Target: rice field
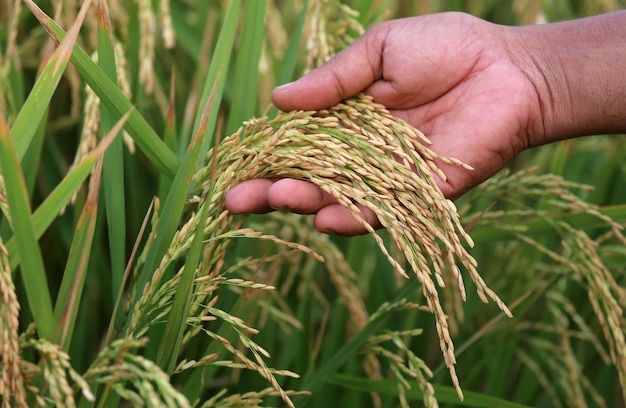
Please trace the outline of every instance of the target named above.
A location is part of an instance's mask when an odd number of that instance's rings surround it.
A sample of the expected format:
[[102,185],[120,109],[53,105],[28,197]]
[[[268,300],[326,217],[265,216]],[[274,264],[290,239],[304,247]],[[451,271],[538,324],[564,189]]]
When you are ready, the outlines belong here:
[[[524,24],[573,18],[624,8],[625,2],[609,0],[422,1],[248,0],[212,1],[172,0],[42,1],[0,0],[0,365],[0,397],[3,407],[40,406],[86,407],[149,406],[196,407],[327,406],[398,407],[618,407],[626,405],[626,237],[626,138],[602,135],[545,146],[521,154],[500,173],[454,202],[445,199],[434,183],[435,158],[461,167],[464,163],[432,153],[426,136],[362,94],[318,112],[278,112],[270,103],[270,90],[321,64],[373,24],[386,19],[449,10],[463,11],[502,24]],[[313,181],[357,215],[356,202],[374,211],[386,229],[351,238],[316,233],[311,217],[282,213],[236,217],[224,209],[226,190],[244,179],[290,177]]]

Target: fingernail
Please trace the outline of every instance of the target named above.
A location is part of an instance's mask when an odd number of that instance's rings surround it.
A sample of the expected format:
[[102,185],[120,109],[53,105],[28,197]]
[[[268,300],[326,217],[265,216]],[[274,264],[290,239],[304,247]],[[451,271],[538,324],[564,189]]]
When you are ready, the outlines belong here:
[[291,81],[293,82],[289,82],[281,85],[275,88],[275,89],[280,90],[284,89],[292,85],[295,81]]

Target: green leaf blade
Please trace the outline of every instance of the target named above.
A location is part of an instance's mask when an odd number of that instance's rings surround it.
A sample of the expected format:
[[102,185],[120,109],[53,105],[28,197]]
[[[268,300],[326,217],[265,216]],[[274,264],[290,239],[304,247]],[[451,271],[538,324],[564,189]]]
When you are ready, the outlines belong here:
[[[132,112],[126,123],[125,128],[140,148],[157,168],[164,173],[171,175],[175,174],[180,163],[176,155],[169,149],[144,118],[133,106],[109,77],[91,59],[79,46],[75,45],[72,53],[71,60],[81,76],[101,100],[111,111],[115,118],[120,119],[128,110]],[[50,29],[54,35],[55,40],[59,41],[65,37],[65,33],[51,18],[49,21]]]
[[[453,404],[460,406],[468,406],[476,408],[529,408],[528,406],[507,401],[502,399],[479,393],[464,390],[464,400],[460,401],[456,391],[453,387],[438,385],[432,385],[435,390],[435,395],[439,403]],[[330,378],[329,382],[336,385],[366,393],[375,392],[385,395],[392,396],[398,396],[398,382],[394,380],[373,380],[346,374],[335,374]],[[405,391],[408,400],[420,400],[424,397],[422,392],[418,387],[418,383],[415,386]]]
[[233,133],[240,127],[242,123],[255,115],[258,97],[258,83],[259,77],[258,70],[250,68],[258,66],[264,41],[264,19],[267,2],[263,1],[246,2],[243,19],[244,23],[241,43],[237,55],[237,59],[234,67],[233,86],[231,105],[238,107],[230,112],[226,129],[227,134]]
[[54,311],[57,341],[64,351],[68,351],[71,343],[81,298],[88,270],[89,259],[94,236],[98,212],[97,210],[100,185],[100,177],[102,165],[100,164],[92,175],[88,197],[75,229],[74,234]]
[[[125,268],[126,257],[125,248],[126,239],[125,190],[124,163],[124,153],[123,138],[116,137],[104,156],[103,172],[104,201],[109,239],[112,285],[112,303],[116,301],[119,288],[122,284]],[[105,1],[99,1],[98,6],[98,62],[103,71],[113,82],[117,82],[117,77],[113,38],[108,10]],[[114,116],[108,107],[100,104],[100,133],[104,136],[112,129],[115,124]]]
[[52,302],[41,252],[31,218],[31,207],[29,201],[23,173],[20,166],[18,157],[14,147],[9,129],[4,117],[0,114],[0,171],[4,178],[8,205],[13,227],[16,254],[22,259],[21,272],[27,294],[27,299],[37,326],[38,333],[43,338],[52,339],[54,332],[54,326]]
[[[200,106],[206,106],[209,100],[212,99],[215,106],[219,106],[221,102],[229,69],[230,60],[234,45],[236,29],[237,29],[241,6],[241,0],[232,0],[229,5],[211,62],[205,83],[200,103]],[[200,157],[204,157],[213,143],[212,135],[217,123],[218,109],[212,109],[205,125],[211,137],[204,137],[203,145],[200,153]],[[193,134],[197,134],[198,130],[202,126],[203,114],[199,114],[196,119]]]

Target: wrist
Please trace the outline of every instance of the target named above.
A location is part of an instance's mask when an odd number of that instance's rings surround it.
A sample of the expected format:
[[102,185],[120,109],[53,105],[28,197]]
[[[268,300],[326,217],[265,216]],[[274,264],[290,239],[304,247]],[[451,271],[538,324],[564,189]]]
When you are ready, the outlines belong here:
[[507,47],[513,61],[525,74],[536,92],[536,108],[531,110],[534,114],[528,140],[529,146],[536,146],[564,139],[587,135],[615,133],[626,133],[626,43],[622,42],[626,35],[626,11],[623,11],[574,21],[521,27],[505,27]]

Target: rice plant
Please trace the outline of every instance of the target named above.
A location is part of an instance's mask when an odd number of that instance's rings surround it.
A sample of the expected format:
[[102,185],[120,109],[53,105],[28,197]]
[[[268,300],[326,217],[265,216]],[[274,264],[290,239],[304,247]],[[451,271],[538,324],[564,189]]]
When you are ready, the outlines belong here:
[[[354,40],[367,26],[382,19],[453,9],[512,24],[573,17],[619,8],[622,2],[467,2],[335,1],[331,0],[195,2],[182,0],[77,2],[70,0],[43,2],[1,0],[0,5],[0,281],[2,325],[0,332],[0,396],[3,406],[204,406],[481,406],[623,406],[626,380],[624,225],[626,221],[624,143],[620,138],[564,142],[519,156],[509,168],[454,203],[444,198],[434,183],[435,159],[459,166],[466,165],[428,150],[429,138],[362,94],[319,112],[276,112],[269,103],[269,90],[317,66]],[[386,229],[355,238],[328,237],[315,232],[308,217],[279,213],[263,216],[236,217],[223,208],[227,189],[246,179],[288,177],[314,182],[360,219],[359,205],[373,210]]]

